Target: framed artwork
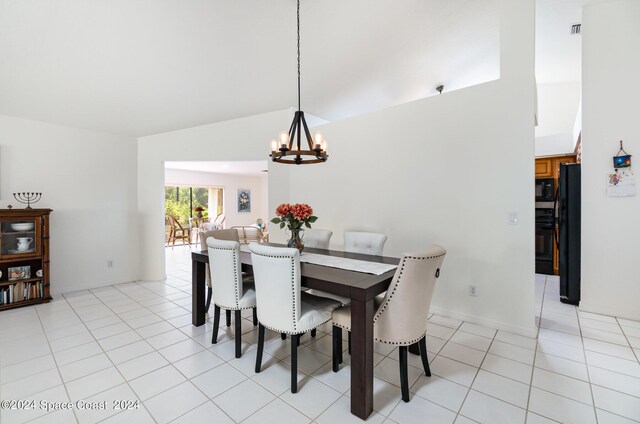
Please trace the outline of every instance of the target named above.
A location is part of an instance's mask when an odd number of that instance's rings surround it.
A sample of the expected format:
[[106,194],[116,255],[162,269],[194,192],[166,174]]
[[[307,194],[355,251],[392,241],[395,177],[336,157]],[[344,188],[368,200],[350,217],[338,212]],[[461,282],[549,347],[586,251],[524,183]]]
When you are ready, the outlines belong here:
[[251,195],[249,189],[237,189],[237,212],[251,212]]
[[8,277],[9,280],[16,280],[29,279],[31,276],[31,270],[30,266],[19,266],[17,267],[9,267],[8,272],[9,276]]
[[631,155],[624,155],[620,156],[616,156],[613,158],[614,166],[615,169],[622,168],[631,167]]

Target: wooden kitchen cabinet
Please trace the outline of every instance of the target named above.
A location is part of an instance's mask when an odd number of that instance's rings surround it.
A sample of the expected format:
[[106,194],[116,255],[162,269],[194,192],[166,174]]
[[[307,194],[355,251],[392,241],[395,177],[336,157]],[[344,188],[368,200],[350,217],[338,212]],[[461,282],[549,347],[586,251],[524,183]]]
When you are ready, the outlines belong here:
[[550,158],[543,158],[541,159],[536,159],[535,164],[535,178],[547,178],[553,176],[553,160]]

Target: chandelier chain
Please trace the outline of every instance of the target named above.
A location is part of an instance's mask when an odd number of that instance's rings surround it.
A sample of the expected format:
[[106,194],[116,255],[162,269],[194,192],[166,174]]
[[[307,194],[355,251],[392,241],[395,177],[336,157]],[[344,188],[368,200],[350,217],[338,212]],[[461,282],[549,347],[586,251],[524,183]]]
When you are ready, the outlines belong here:
[[301,108],[300,93],[300,85],[301,73],[300,68],[301,70],[300,63],[300,0],[297,0],[297,62],[298,84],[298,112]]

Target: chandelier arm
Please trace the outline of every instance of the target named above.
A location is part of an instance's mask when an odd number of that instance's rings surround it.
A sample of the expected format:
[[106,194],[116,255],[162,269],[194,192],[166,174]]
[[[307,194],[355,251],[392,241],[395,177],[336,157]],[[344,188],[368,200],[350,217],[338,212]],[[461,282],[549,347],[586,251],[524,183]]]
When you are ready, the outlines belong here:
[[289,149],[291,150],[293,146],[292,145],[292,141],[295,134],[296,125],[296,121],[295,116],[290,127],[289,132]]
[[314,147],[312,138],[305,119],[303,116],[302,121],[303,125],[310,151],[311,150],[315,150]]
[[298,119],[297,128],[298,131],[297,136],[297,150],[300,151],[301,149],[301,137],[303,128],[302,127],[301,122],[304,122],[304,117],[303,112],[298,113],[297,121]]

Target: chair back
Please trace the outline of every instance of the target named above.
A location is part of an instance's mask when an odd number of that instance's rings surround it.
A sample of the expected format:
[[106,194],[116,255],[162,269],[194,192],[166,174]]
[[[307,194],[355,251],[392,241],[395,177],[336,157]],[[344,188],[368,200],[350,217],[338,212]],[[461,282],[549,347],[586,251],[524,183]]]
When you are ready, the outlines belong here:
[[433,245],[424,252],[403,255],[396,272],[383,300],[374,316],[374,336],[375,340],[385,343],[401,345],[407,345],[417,342],[425,335],[430,305],[436,281],[447,251],[439,245]]
[[225,229],[223,230],[219,230],[199,231],[201,247],[202,251],[208,250],[208,246],[206,240],[210,237],[220,240],[234,241],[239,242],[238,234],[236,230],[230,229]]
[[250,226],[245,226],[244,229],[245,241],[246,243],[259,242],[261,238],[261,232],[259,228],[258,227]]
[[167,219],[170,226],[175,229],[179,229],[182,230],[183,228],[179,222],[175,217],[171,215],[167,215]]
[[221,214],[218,214],[212,223],[215,228],[220,229],[224,228],[224,222],[226,218],[225,214],[223,213],[219,213]]
[[229,309],[240,309],[239,302],[243,294],[243,290],[242,275],[240,257],[240,245],[238,241],[224,240],[219,240],[210,236],[206,241],[208,247],[209,263],[209,267],[211,275],[213,292],[213,302],[217,305]]
[[348,252],[382,256],[385,243],[387,239],[387,236],[379,233],[366,232],[344,231],[344,250]]
[[259,322],[271,330],[293,334],[297,334],[297,324],[300,316],[301,304],[301,289],[299,251],[294,248],[288,248],[272,247],[254,243],[250,245],[256,292],[257,312]]
[[329,249],[330,240],[332,236],[333,232],[329,230],[319,229],[305,229],[304,232],[303,243],[305,247],[324,249]]

